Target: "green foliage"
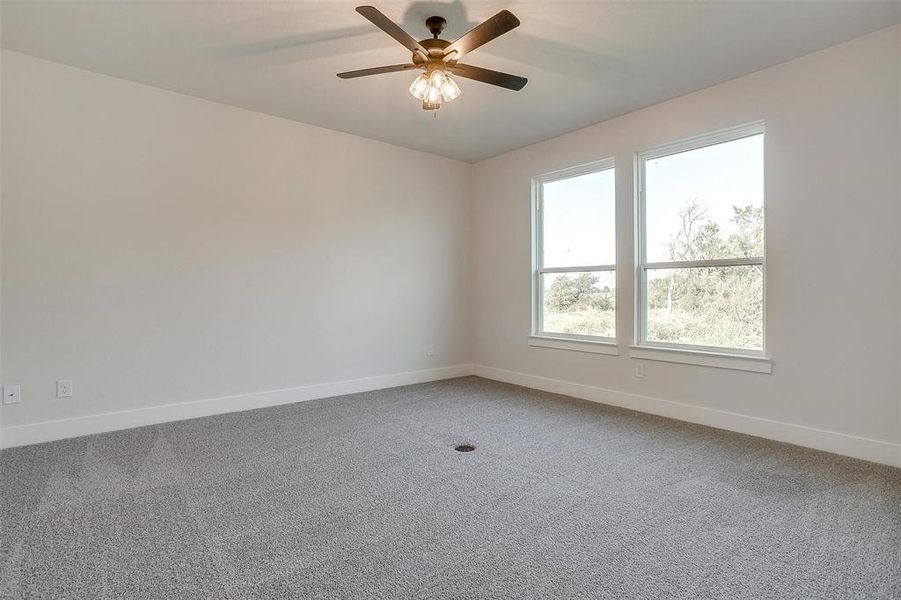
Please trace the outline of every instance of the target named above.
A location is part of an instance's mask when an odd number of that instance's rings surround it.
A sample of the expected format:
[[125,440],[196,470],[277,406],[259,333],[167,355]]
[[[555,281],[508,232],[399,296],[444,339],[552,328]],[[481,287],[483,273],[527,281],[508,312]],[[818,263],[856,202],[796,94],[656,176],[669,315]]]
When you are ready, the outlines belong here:
[[764,241],[764,222],[763,207],[748,206],[744,208],[733,207],[734,212],[733,221],[737,226],[738,232],[730,237],[730,244],[737,254],[741,256],[762,256]]
[[[648,303],[648,336],[649,340],[741,348],[760,348],[762,343],[763,304],[762,299],[762,270],[760,266],[738,266],[732,267],[675,269],[649,274],[647,293]],[[732,220],[736,230],[725,239],[716,224],[707,219],[706,212],[696,201],[687,203],[680,213],[682,225],[669,244],[670,259],[675,261],[760,256],[763,251],[763,209],[755,206],[735,207]]]
[[[758,349],[762,347],[763,301],[762,295],[763,275],[761,266],[734,266],[730,267],[673,269],[648,273],[648,340],[711,346]],[[670,260],[680,261],[759,256],[763,255],[763,208],[753,206],[733,207],[734,231],[725,237],[717,224],[709,219],[705,208],[695,200],[687,203],[680,212],[681,225],[668,244]],[[544,331],[588,335],[613,336],[615,331],[615,293],[609,286],[600,286],[598,275],[587,272],[578,274],[558,274],[544,293]]]
[[606,285],[599,286],[599,277],[590,272],[576,274],[559,274],[546,291],[544,299],[545,304],[544,329],[552,332],[591,335],[612,336],[615,329],[615,294],[613,289]]
[[615,313],[612,309],[604,312],[588,311],[557,313],[546,313],[544,320],[544,330],[548,332],[615,337]]
[[598,287],[599,278],[590,272],[585,272],[574,276],[562,274],[556,278],[545,294],[545,306],[555,312],[577,311],[590,309],[603,310],[610,310],[613,306],[614,301],[613,292],[609,286]]

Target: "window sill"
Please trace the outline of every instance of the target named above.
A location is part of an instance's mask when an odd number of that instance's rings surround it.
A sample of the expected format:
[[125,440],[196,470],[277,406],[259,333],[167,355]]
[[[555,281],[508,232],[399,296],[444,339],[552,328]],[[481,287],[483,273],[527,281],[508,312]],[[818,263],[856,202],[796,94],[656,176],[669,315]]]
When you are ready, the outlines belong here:
[[720,368],[770,374],[772,373],[772,361],[767,357],[691,350],[648,346],[630,346],[629,356],[633,358]]
[[528,340],[528,346],[550,348],[615,356],[619,355],[618,348],[616,342],[612,341],[591,340],[549,336],[545,335],[529,335]]

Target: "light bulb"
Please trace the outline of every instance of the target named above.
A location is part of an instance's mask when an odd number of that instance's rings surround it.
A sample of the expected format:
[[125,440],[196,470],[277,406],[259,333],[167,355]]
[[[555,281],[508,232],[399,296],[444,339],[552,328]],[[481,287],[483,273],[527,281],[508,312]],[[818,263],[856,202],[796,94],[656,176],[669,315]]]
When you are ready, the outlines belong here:
[[442,71],[437,69],[430,72],[429,78],[431,85],[437,88],[439,88],[444,84],[447,79],[446,74]]
[[441,85],[440,90],[444,101],[449,102],[457,98],[461,94],[461,90],[454,80],[451,77],[447,76],[444,83]]
[[428,90],[430,86],[429,79],[425,74],[420,74],[412,83],[409,89],[410,93],[416,98],[420,100],[425,99]]
[[436,103],[440,103],[441,99],[441,91],[439,87],[433,84],[429,86],[424,99],[429,103],[435,104]]

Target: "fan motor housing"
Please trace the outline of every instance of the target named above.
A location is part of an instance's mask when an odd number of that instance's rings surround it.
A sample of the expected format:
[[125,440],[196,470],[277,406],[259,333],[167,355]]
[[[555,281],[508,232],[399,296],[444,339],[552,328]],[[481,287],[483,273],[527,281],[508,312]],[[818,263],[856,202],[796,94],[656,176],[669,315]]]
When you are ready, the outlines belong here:
[[[429,57],[432,59],[442,59],[444,55],[444,49],[451,44],[449,41],[435,38],[436,39],[424,39],[419,42],[429,53]],[[421,64],[425,62],[422,56],[418,53],[413,53],[413,62],[416,64]]]

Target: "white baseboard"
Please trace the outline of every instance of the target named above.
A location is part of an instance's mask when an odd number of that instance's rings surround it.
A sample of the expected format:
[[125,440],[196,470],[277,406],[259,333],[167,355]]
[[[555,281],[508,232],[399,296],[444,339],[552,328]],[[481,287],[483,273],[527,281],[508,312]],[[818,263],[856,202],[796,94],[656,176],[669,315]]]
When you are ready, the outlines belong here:
[[635,394],[474,364],[472,374],[485,378],[615,406],[774,440],[897,467],[901,467],[901,444],[894,443],[751,416]]
[[464,376],[472,374],[472,366],[465,364],[410,372],[399,373],[246,394],[155,406],[7,427],[2,430],[2,448],[8,448],[116,430],[126,429],[180,420],[311,400]]
[[893,466],[901,467],[901,444],[872,439],[646,396],[485,366],[464,364],[438,368],[303,386],[299,387],[164,405],[7,427],[2,430],[2,447],[6,448],[174,421],[317,399],[471,375],[643,412],[775,440]]

